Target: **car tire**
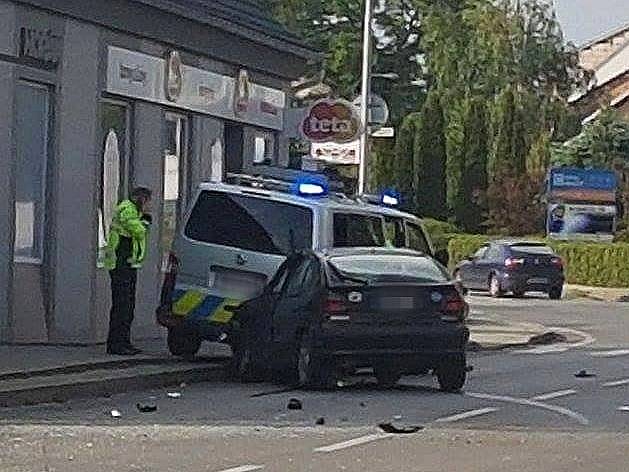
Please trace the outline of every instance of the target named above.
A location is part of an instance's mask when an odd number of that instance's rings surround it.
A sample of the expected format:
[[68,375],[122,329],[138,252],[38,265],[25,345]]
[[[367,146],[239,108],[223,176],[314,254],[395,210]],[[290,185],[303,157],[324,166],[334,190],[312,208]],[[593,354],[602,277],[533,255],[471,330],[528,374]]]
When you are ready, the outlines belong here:
[[548,294],[550,299],[553,300],[559,300],[562,298],[563,292],[563,287],[554,287],[552,288],[551,288]]
[[171,354],[178,357],[194,357],[198,352],[202,343],[201,337],[191,329],[187,329],[180,327],[176,328],[170,328],[168,331],[167,340],[168,348]]
[[309,389],[332,389],[335,385],[335,379],[333,367],[330,362],[327,361],[319,355],[315,354],[312,349],[312,342],[309,336],[297,343],[294,355],[294,370],[296,383],[299,387]]
[[504,290],[503,292],[499,279],[495,276],[497,275],[492,275],[489,280],[489,293],[491,297],[495,298],[499,298],[503,296],[504,294]]
[[513,294],[515,298],[522,298],[525,296],[526,292],[523,290],[513,290]]
[[448,393],[457,393],[462,389],[466,381],[467,373],[466,358],[464,354],[462,354],[445,360],[436,370],[436,374],[441,390]]
[[398,382],[402,376],[398,371],[383,368],[381,369],[375,369],[375,376],[377,380],[379,386],[385,388],[393,388]]

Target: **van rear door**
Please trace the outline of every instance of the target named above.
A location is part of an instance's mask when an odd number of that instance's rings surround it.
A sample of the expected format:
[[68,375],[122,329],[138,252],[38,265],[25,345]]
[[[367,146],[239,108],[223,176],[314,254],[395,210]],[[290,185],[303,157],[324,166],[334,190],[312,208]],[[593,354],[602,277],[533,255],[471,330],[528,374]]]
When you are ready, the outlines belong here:
[[243,192],[228,192],[217,190],[202,190],[199,195],[189,216],[183,234],[175,242],[175,254],[179,262],[179,271],[174,298],[179,297],[173,304],[174,315],[206,319],[221,323],[228,322],[232,316],[223,309],[227,305],[235,305],[258,295],[288,254],[292,251],[312,248],[313,226],[313,211],[306,207],[271,199],[267,197]]

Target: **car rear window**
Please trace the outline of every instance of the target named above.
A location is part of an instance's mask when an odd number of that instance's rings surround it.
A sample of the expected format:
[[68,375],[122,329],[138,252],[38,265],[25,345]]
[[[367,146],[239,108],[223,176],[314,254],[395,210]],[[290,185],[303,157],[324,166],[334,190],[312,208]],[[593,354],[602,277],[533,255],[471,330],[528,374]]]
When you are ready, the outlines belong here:
[[554,253],[553,249],[547,246],[543,245],[512,245],[510,249],[514,252],[523,254],[544,255],[553,255]]
[[385,244],[383,221],[381,217],[368,215],[337,213],[334,216],[334,247],[383,247]]
[[410,279],[424,283],[445,283],[451,280],[447,272],[429,257],[390,255],[353,255],[351,256],[340,256],[331,258],[330,262],[342,273],[352,277],[373,279],[398,277],[404,279]]
[[193,209],[185,229],[186,236],[196,241],[277,255],[286,255],[295,250],[312,249],[313,217],[311,210],[304,207],[266,199],[220,192],[204,191],[200,195]]

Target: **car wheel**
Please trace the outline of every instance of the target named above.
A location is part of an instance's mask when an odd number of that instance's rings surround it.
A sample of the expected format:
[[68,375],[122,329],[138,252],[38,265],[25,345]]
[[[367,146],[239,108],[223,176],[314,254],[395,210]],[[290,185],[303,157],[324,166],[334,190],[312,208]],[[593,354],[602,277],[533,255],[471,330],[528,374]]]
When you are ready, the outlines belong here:
[[492,297],[497,298],[501,297],[504,293],[501,286],[499,279],[494,275],[492,275],[489,281],[489,292]]
[[467,375],[466,360],[465,355],[462,354],[448,359],[444,362],[436,369],[436,373],[440,388],[443,392],[455,393],[460,391],[463,387],[465,383]]
[[191,329],[187,329],[180,327],[176,328],[170,328],[168,331],[167,342],[170,353],[175,356],[182,357],[194,357],[200,349],[202,342],[201,337]]
[[304,388],[323,389],[333,388],[335,379],[332,366],[312,350],[312,342],[308,339],[303,339],[297,346],[295,354],[295,370],[297,385]]
[[523,290],[513,290],[513,293],[514,297],[518,298],[522,298],[524,297],[526,292]]
[[375,375],[378,382],[379,386],[386,388],[391,388],[395,386],[401,378],[401,374],[397,371],[389,369],[384,368],[375,370]]
[[562,298],[563,292],[563,287],[554,287],[550,289],[549,294],[549,298],[552,300],[559,300]]

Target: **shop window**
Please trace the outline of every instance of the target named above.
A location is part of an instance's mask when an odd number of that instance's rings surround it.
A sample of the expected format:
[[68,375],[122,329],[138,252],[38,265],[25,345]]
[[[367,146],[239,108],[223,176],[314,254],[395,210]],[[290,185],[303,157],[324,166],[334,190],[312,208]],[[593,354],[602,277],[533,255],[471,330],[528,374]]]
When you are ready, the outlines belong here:
[[109,229],[115,210],[119,202],[128,195],[129,153],[129,109],[125,103],[113,102],[103,102],[101,108],[100,133],[102,145],[101,186],[98,215],[99,223],[99,254],[98,263],[101,268],[105,247],[108,239]]
[[259,132],[255,134],[254,143],[254,154],[253,161],[254,165],[269,165],[273,164],[275,156],[275,135],[270,132]]
[[51,90],[46,86],[20,80],[16,88],[16,147],[15,192],[15,224],[14,257],[17,262],[42,263],[44,256],[44,246],[46,203],[46,179],[49,142]]

